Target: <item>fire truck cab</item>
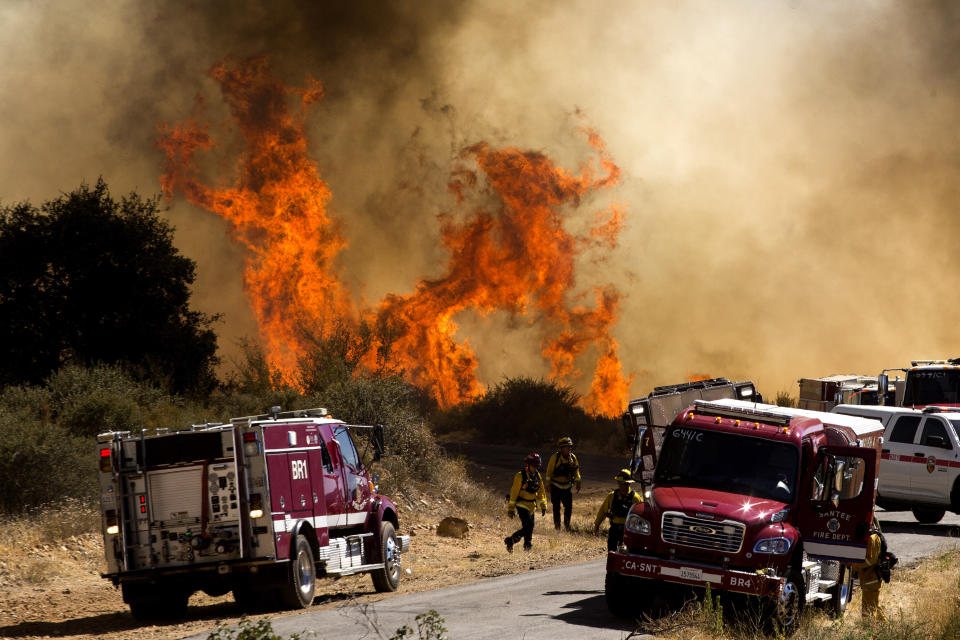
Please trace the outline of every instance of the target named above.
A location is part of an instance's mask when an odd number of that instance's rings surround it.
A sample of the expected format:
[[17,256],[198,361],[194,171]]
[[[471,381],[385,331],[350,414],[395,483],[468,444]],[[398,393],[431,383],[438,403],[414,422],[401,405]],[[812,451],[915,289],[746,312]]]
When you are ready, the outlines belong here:
[[98,435],[101,504],[107,572],[102,575],[122,588],[124,600],[138,619],[174,618],[184,614],[189,596],[199,590],[215,596],[230,592],[246,611],[269,604],[301,609],[313,603],[317,577],[370,573],[377,591],[394,591],[399,584],[401,553],[409,548],[409,536],[400,536],[396,505],[379,493],[355,444],[357,434],[369,435],[377,458],[382,450],[382,428],[346,424],[327,415],[325,408],[283,412],[276,406],[271,414],[236,418],[226,424],[214,423],[193,426],[190,430],[149,433],[109,432]]
[[606,584],[607,605],[616,615],[632,615],[665,587],[664,583],[756,596],[770,609],[768,618],[783,632],[794,629],[806,604],[817,600],[830,604],[837,613],[844,610],[852,592],[853,575],[849,565],[864,560],[869,527],[874,507],[877,460],[882,441],[883,426],[875,420],[729,399],[696,400],[674,419],[664,434],[646,500],[629,511],[621,546],[608,554]]

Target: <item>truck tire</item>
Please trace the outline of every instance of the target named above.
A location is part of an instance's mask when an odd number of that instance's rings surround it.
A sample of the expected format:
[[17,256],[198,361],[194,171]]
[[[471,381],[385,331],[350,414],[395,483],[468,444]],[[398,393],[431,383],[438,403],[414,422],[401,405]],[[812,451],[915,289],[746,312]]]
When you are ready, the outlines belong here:
[[912,513],[918,522],[924,524],[934,524],[939,522],[944,517],[946,510],[945,508],[929,507],[912,507]]
[[608,609],[613,616],[624,618],[632,618],[632,595],[629,591],[626,578],[618,573],[607,571],[605,579],[605,596]]
[[843,615],[850,600],[852,598],[854,586],[854,572],[851,567],[841,564],[839,570],[837,584],[831,588],[830,615],[836,617]]
[[805,607],[806,586],[801,573],[793,568],[788,575],[781,594],[779,598],[775,599],[771,618],[775,632],[784,635],[792,635],[797,629]]
[[166,621],[179,619],[185,617],[187,610],[189,595],[185,590],[167,585],[136,585],[122,584],[123,599],[127,603],[134,618],[139,621]]
[[400,577],[400,547],[393,524],[387,520],[381,523],[381,558],[384,566],[374,571],[371,575],[376,592],[393,592],[398,588]]
[[316,582],[316,570],[313,551],[306,537],[297,534],[293,547],[293,551],[284,582],[279,592],[282,604],[289,608],[305,608],[311,605],[315,596]]

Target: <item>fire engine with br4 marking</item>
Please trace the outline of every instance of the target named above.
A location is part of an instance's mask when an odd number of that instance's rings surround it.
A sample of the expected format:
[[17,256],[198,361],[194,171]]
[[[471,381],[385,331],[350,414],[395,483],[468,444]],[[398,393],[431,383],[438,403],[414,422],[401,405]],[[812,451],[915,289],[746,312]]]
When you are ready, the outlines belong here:
[[199,589],[214,596],[232,592],[238,604],[248,612],[271,604],[295,609],[309,606],[314,598],[317,577],[370,573],[377,591],[395,591],[401,574],[401,553],[409,549],[410,537],[396,534],[399,527],[396,505],[379,494],[353,438],[365,434],[375,460],[383,451],[383,427],[349,425],[328,416],[325,408],[283,412],[275,406],[270,414],[235,418],[227,424],[209,423],[181,431],[108,432],[98,435],[101,503],[107,572],[102,575],[121,587],[124,599],[137,619],[178,618],[185,613],[189,596]]
[[876,420],[723,398],[695,401],[679,413],[663,434],[658,447],[649,435],[652,425],[636,424],[641,477],[652,460],[656,464],[649,482],[644,484],[645,503],[633,506],[627,517],[622,544],[607,556],[606,599],[613,614],[635,616],[636,610],[671,585],[678,591],[692,587],[757,597],[743,600],[766,610],[764,618],[783,633],[793,631],[806,605],[819,601],[838,613],[844,611],[854,587],[850,564],[864,561],[875,496],[877,461],[882,442],[883,427]]

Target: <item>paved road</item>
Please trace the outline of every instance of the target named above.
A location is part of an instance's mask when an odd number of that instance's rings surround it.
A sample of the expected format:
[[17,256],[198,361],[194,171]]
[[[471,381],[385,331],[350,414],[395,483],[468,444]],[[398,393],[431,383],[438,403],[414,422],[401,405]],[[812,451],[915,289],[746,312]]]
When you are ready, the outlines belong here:
[[[357,640],[361,638],[388,638],[403,624],[414,627],[414,616],[434,609],[443,617],[451,638],[459,640],[529,640],[567,638],[586,638],[619,640],[627,637],[633,627],[607,614],[603,591],[604,561],[594,562],[535,571],[426,592],[393,596],[369,605],[366,610],[352,604],[275,619],[272,623],[275,632],[283,636],[312,630],[323,640]],[[905,566],[915,564],[920,558],[938,553],[946,549],[960,547],[960,516],[950,513],[937,525],[920,525],[909,512],[879,512],[879,518],[891,547]],[[379,636],[373,627],[375,621],[383,635]],[[205,638],[204,634],[191,637],[197,640]]]
[[913,565],[921,558],[933,555],[952,548],[960,548],[960,515],[948,512],[939,524],[919,524],[910,511],[889,512],[878,510],[877,515],[890,548],[905,566]]
[[[630,634],[632,626],[609,616],[603,593],[604,560],[587,563],[534,571],[425,592],[394,596],[369,605],[366,611],[353,604],[274,619],[272,623],[274,632],[283,636],[313,630],[322,640],[357,640],[363,638],[388,638],[404,623],[415,629],[415,616],[433,609],[442,617],[452,640],[553,640],[559,638],[589,638],[599,640],[621,640]],[[202,640],[207,634],[191,636],[191,640]],[[382,637],[372,628],[374,620],[381,631]]]

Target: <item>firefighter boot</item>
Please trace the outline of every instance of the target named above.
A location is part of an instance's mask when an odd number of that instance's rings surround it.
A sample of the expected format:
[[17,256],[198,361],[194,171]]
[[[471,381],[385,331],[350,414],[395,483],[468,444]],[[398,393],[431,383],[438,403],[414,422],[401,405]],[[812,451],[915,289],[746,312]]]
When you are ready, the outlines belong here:
[[507,536],[509,537],[504,538],[504,542],[506,546],[508,553],[512,553],[513,551],[513,545],[514,543],[512,537]]

